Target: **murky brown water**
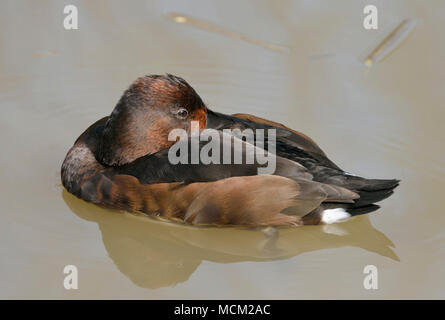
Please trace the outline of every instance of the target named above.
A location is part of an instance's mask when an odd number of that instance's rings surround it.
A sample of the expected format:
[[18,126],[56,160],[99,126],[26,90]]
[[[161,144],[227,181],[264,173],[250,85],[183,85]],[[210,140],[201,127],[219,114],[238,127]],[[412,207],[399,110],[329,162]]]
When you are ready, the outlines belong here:
[[[445,130],[443,124],[445,113],[445,72],[444,1],[372,1],[379,9],[379,31],[366,31],[362,26],[364,1],[310,1],[215,2],[203,1],[135,1],[124,6],[120,1],[70,1],[79,8],[79,30],[67,31],[63,28],[63,1],[1,1],[0,6],[0,169],[1,233],[0,298],[430,298],[445,298],[445,199]],[[336,225],[280,229],[277,236],[267,238],[260,230],[200,228],[186,227],[100,208],[77,199],[62,189],[59,176],[60,165],[68,149],[83,130],[98,118],[110,113],[121,93],[137,77],[145,74],[167,72],[182,76],[192,84],[212,109],[228,113],[240,112],[251,113],[284,123],[311,136],[339,166],[359,175],[377,178],[400,178],[402,183],[393,196],[383,202],[381,211]],[[405,18],[417,18],[417,26],[400,47],[366,73],[360,57]],[[67,291],[63,286],[63,267],[70,263],[79,268],[79,289]],[[206,30],[196,26],[177,23],[169,16],[171,12],[183,14],[223,28]],[[365,290],[363,268],[370,264],[378,267],[379,290]]]

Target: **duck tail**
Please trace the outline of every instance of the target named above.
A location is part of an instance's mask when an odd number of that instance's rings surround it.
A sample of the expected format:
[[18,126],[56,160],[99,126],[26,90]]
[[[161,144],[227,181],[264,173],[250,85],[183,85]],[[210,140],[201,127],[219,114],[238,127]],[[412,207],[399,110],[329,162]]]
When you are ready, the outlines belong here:
[[383,200],[390,196],[395,192],[393,191],[399,184],[401,180],[393,179],[368,179],[360,177],[355,176],[345,175],[344,177],[346,178],[342,186],[350,190],[357,192],[361,197],[354,202],[353,208],[358,208],[367,206]]

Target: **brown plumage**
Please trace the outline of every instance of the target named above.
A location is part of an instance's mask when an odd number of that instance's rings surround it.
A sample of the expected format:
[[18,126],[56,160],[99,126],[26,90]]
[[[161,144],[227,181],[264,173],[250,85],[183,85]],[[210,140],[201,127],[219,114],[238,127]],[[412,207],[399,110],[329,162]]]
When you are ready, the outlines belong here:
[[[125,92],[110,116],[97,121],[80,136],[68,153],[62,166],[62,183],[68,191],[85,200],[110,207],[178,220],[191,224],[218,225],[301,225],[322,223],[325,208],[338,208],[364,213],[379,208],[371,204],[389,195],[397,184],[397,180],[369,180],[348,175],[329,160],[315,142],[305,135],[272,121],[245,114],[230,116],[214,113],[207,108],[193,89],[181,78],[168,76],[148,76],[137,79]],[[174,128],[183,129],[190,133],[191,121],[199,121],[200,129],[211,128],[221,130],[227,128],[273,128],[277,130],[277,144],[276,169],[273,175],[257,175],[261,163],[231,165],[217,164],[184,164],[172,165],[168,159],[168,149],[174,142],[167,140],[168,134]],[[247,154],[247,142],[243,142],[243,157]],[[193,137],[184,143],[191,143]]]

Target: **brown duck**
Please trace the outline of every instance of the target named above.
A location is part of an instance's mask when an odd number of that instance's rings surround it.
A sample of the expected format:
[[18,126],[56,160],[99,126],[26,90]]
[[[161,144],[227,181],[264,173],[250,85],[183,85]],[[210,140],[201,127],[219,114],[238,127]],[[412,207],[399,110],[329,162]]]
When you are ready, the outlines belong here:
[[[246,114],[227,115],[209,110],[192,87],[182,78],[171,75],[150,75],[138,79],[126,90],[110,115],[99,120],[83,132],[69,151],[62,165],[61,177],[64,187],[79,198],[109,207],[148,214],[200,225],[310,225],[342,221],[354,215],[371,212],[379,208],[375,203],[390,196],[399,180],[367,179],[346,173],[331,161],[313,140],[303,134],[278,123]],[[199,123],[199,129],[213,128],[222,133],[225,129],[251,129],[255,137],[259,129],[274,129],[275,139],[276,168],[273,174],[258,174],[258,169],[265,166],[256,159],[251,163],[223,164],[223,161],[207,164],[201,162],[172,164],[169,158],[169,149],[176,141],[169,141],[169,133],[174,129],[182,129],[190,135],[182,142],[190,146],[197,138],[191,135],[192,121]],[[236,149],[229,143],[232,156],[241,152],[243,159],[247,157],[249,141],[242,141],[243,149]],[[198,139],[199,151],[206,146]],[[227,146],[221,143],[221,151]]]

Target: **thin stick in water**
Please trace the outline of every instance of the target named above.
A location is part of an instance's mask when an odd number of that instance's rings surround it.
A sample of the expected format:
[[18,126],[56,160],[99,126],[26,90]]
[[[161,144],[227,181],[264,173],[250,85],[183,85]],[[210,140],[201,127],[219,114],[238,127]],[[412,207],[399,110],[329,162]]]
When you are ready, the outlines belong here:
[[416,24],[416,21],[413,19],[405,19],[370,53],[365,59],[364,62],[367,67],[371,67],[375,63],[379,62],[383,59],[397,47],[401,44],[401,43],[408,35],[412,31]]
[[289,48],[273,44],[246,36],[237,32],[229,30],[223,27],[219,26],[188,16],[182,14],[174,13],[169,13],[168,15],[174,22],[188,25],[204,30],[216,33],[232,38],[245,41],[277,52],[286,53],[289,51]]

